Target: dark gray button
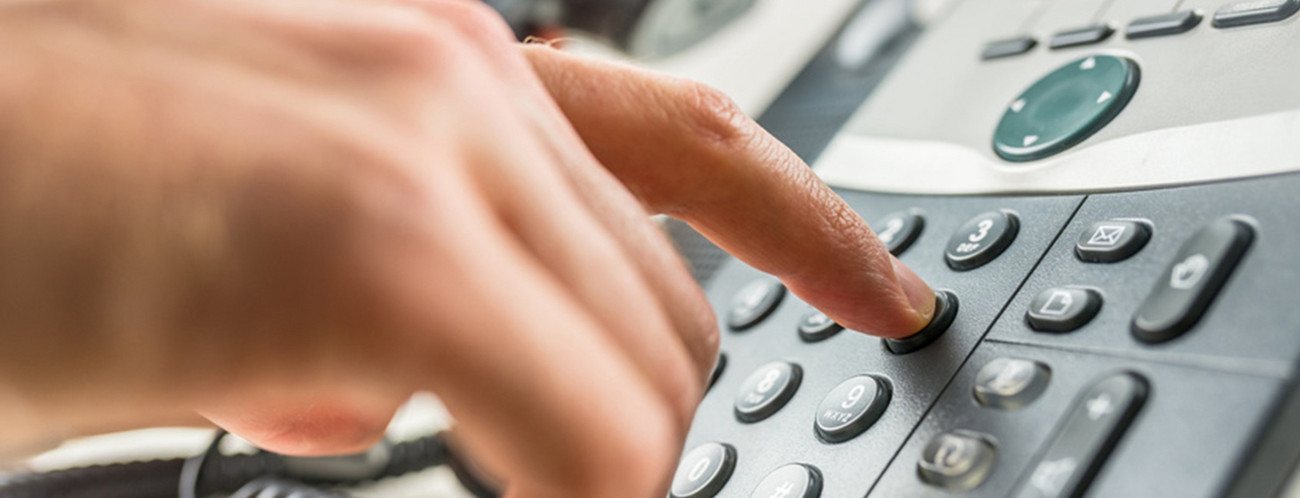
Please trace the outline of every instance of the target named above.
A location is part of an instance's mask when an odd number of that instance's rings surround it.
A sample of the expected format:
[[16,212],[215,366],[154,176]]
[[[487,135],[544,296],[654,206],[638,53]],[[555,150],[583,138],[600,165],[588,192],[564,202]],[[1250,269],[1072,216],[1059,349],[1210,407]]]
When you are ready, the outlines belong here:
[[924,218],[918,210],[909,210],[890,213],[873,225],[876,230],[876,236],[885,246],[890,253],[897,256],[907,249],[920,235],[924,227]]
[[1049,44],[1050,48],[1055,49],[1092,44],[1098,43],[1107,39],[1113,34],[1114,29],[1108,25],[1104,24],[1097,25],[1061,32],[1056,34],[1050,39]]
[[1253,0],[1226,5],[1215,12],[1212,23],[1215,28],[1226,28],[1281,21],[1290,17],[1300,10],[1300,0]]
[[829,442],[842,442],[856,437],[876,422],[888,406],[891,396],[891,390],[888,383],[870,375],[861,375],[846,380],[830,391],[818,406],[815,422],[816,433],[823,439]]
[[1046,451],[1037,463],[1031,467],[1017,496],[1021,498],[1047,498],[1076,497],[1082,495],[1108,455],[1140,408],[1147,395],[1148,388],[1145,380],[1135,374],[1125,373],[1109,377],[1093,385],[1078,399],[1067,413],[1065,420],[1048,444]]
[[908,337],[897,339],[882,339],[885,346],[889,351],[895,354],[908,354],[919,350],[936,340],[946,332],[954,320],[958,310],[958,299],[950,290],[936,290],[936,303],[934,313],[930,323],[925,326],[922,330]]
[[803,316],[798,326],[798,331],[801,338],[806,341],[810,342],[814,342],[826,339],[836,334],[842,330],[842,326],[836,323],[823,313],[813,308]]
[[1127,28],[1126,33],[1127,38],[1132,39],[1146,38],[1179,34],[1186,32],[1197,26],[1203,17],[1192,9],[1172,13],[1139,18],[1132,21]]
[[777,308],[785,294],[785,288],[779,281],[769,278],[763,278],[752,282],[744,287],[731,302],[728,320],[728,326],[735,331],[745,330],[759,323],[766,318]]
[[1067,332],[1072,331],[1084,325],[1096,315],[1102,304],[1101,295],[1094,290],[1076,287],[1058,287],[1043,290],[1032,300],[1026,313],[1027,322],[1034,330],[1048,332]]
[[976,400],[983,406],[1009,410],[1014,410],[1024,407],[1038,397],[1045,389],[1048,384],[1050,373],[1045,365],[1030,360],[1007,358],[998,358],[988,363],[977,373],[973,390]]
[[708,389],[711,389],[716,383],[725,369],[727,362],[727,355],[724,353],[719,353],[709,377],[708,384]]
[[988,263],[1002,253],[1014,240],[1018,232],[1019,224],[1018,218],[1013,212],[1006,210],[985,212],[964,223],[950,238],[945,253],[945,258],[948,265],[955,270],[970,270]]
[[926,445],[918,462],[918,473],[921,479],[928,484],[952,491],[963,491],[975,488],[985,480],[996,460],[996,452],[986,435],[963,430],[958,430],[938,435]]
[[801,379],[801,370],[799,366],[784,361],[775,361],[762,366],[745,380],[736,396],[734,403],[734,410],[737,418],[744,422],[758,422],[770,416],[786,404],[796,391]]
[[714,442],[710,442],[698,446],[684,455],[675,473],[670,490],[672,498],[711,498],[719,492],[729,479],[734,469],[736,461],[735,451],[731,446]]
[[1211,222],[1186,241],[1138,309],[1132,323],[1132,331],[1137,338],[1146,342],[1159,342],[1173,339],[1191,328],[1202,316],[1253,241],[1253,228],[1241,219],[1226,217]]
[[1142,249],[1151,237],[1151,228],[1145,223],[1127,220],[1109,220],[1094,223],[1080,234],[1075,247],[1076,254],[1082,261],[1107,263],[1121,261],[1135,254]]
[[1022,37],[996,41],[986,44],[981,54],[981,58],[985,60],[1011,56],[1025,53],[1031,50],[1037,45],[1037,41],[1031,37],[1026,36]]
[[822,483],[820,472],[812,466],[801,464],[790,464],[779,468],[767,475],[751,493],[751,498],[816,498],[821,495]]

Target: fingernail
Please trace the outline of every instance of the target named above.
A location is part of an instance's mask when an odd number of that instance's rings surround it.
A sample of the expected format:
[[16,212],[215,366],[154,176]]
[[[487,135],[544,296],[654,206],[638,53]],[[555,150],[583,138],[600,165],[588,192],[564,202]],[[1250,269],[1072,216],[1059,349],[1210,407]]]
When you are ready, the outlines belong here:
[[935,306],[935,295],[932,289],[917,275],[897,258],[891,256],[892,264],[895,274],[912,307],[924,318],[928,320],[932,317]]

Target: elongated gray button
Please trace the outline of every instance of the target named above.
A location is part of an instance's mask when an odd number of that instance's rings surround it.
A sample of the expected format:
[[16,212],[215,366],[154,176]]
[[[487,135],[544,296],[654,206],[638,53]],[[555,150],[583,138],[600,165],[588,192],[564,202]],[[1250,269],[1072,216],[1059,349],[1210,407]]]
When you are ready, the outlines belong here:
[[1179,34],[1190,30],[1196,26],[1202,19],[1201,15],[1194,10],[1186,10],[1177,12],[1135,19],[1127,26],[1126,35],[1128,39],[1138,39]]
[[1016,496],[1020,498],[1052,498],[1075,497],[1082,495],[1110,452],[1139,410],[1147,395],[1148,387],[1144,379],[1132,373],[1123,373],[1105,378],[1088,388],[1068,411],[1064,422],[1050,441],[1046,451],[1037,463],[1031,467]]
[[1282,21],[1300,11],[1300,0],[1250,0],[1226,5],[1215,12],[1212,23],[1215,28],[1227,28]]
[[1140,306],[1132,322],[1132,331],[1135,337],[1146,342],[1163,342],[1177,337],[1192,327],[1205,312],[1253,241],[1253,229],[1244,221],[1231,217],[1214,220],[1187,240],[1159,278],[1145,300]]

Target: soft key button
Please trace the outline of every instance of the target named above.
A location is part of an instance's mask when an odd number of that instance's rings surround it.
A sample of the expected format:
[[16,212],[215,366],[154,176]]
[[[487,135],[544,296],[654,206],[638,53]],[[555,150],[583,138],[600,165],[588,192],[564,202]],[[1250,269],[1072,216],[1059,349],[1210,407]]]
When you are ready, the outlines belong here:
[[817,498],[821,493],[821,477],[819,472],[811,466],[800,464],[790,464],[779,468],[766,476],[755,489],[750,498]]
[[1140,306],[1132,322],[1132,333],[1140,340],[1147,342],[1163,342],[1177,337],[1189,329],[1199,320],[1253,241],[1253,229],[1249,223],[1234,217],[1225,217],[1211,222],[1187,240],[1159,278],[1145,300]]

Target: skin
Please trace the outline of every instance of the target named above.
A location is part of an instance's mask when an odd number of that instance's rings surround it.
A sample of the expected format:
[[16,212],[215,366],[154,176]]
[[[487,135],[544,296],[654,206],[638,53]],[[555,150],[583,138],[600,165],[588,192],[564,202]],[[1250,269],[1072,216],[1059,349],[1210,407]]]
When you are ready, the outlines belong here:
[[457,433],[466,449],[519,497],[662,496],[718,346],[717,318],[648,213],[664,213],[685,220],[741,259],[782,279],[792,291],[849,328],[887,337],[907,336],[928,323],[934,303],[931,289],[884,250],[865,223],[792,154],[715,90],[688,81],[573,57],[542,46],[518,46],[496,14],[474,2],[446,0],[31,0],[0,5],[0,316],[0,409],[1,445],[16,449],[44,440],[125,428],[192,422],[196,413],[268,449],[302,455],[358,451],[378,438],[394,409],[415,390],[435,391],[457,420]]

